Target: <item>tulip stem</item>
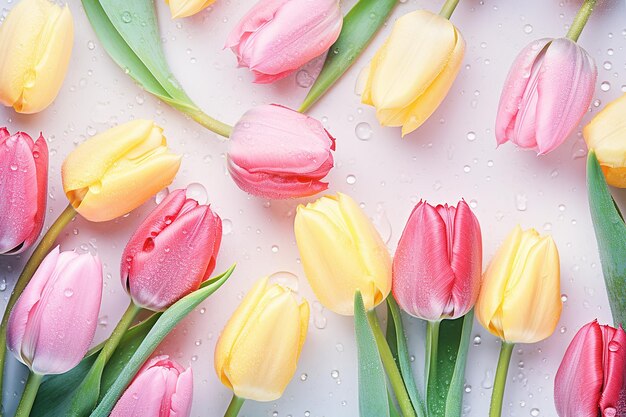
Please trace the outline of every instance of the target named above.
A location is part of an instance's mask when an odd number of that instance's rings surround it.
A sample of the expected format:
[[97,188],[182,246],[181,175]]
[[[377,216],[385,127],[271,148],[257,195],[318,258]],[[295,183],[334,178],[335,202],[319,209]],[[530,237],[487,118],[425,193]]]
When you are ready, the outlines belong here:
[[381,359],[402,414],[405,417],[415,417],[416,414],[414,410],[403,380],[385,336],[380,326],[375,310],[373,309],[367,312],[368,321],[373,332]]
[[211,117],[205,113],[198,109],[195,111],[187,111],[187,114],[194,120],[203,126],[211,131],[228,139],[231,135],[233,127],[229,125]]
[[437,395],[437,386],[436,381],[439,337],[440,323],[439,321],[427,321],[426,340],[426,346],[425,375],[426,407],[430,414],[431,413],[432,401],[429,401],[433,395]]
[[236,417],[241,409],[244,403],[245,399],[239,397],[234,394],[233,394],[232,398],[226,411],[224,415],[224,417]]
[[513,343],[502,342],[500,353],[495,377],[491,401],[489,417],[500,417],[501,415],[505,387],[510,361],[514,345]]
[[42,381],[44,375],[40,375],[35,373],[31,371],[27,380],[26,385],[17,409],[15,417],[28,417],[31,411],[38,391]]
[[131,301],[131,302],[122,316],[120,320],[107,340],[98,355],[98,359],[102,358],[106,364],[116,349],[125,333],[131,325],[136,316],[142,309],[136,305]]
[[597,2],[597,0],[585,0],[574,19],[568,32],[566,37],[575,42],[577,41],[589,18],[592,13]]
[[450,19],[453,13],[459,2],[459,0],[446,0],[446,1],[441,10],[439,14],[441,16],[447,18],[445,19]]

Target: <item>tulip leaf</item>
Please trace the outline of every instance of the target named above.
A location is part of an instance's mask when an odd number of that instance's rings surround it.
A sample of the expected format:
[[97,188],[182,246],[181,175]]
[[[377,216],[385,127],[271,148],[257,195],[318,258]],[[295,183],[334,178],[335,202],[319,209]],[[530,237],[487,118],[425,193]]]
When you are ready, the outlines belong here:
[[355,61],[387,18],[398,0],[359,0],[347,14],[344,18],[341,32],[337,40],[330,49],[325,61],[323,68],[298,111],[304,112],[310,108],[347,70]]
[[359,413],[360,417],[389,417],[390,413],[385,374],[374,335],[367,318],[361,294],[357,291],[355,295],[354,310],[355,327],[358,356],[358,378],[359,400]]
[[100,403],[92,413],[90,417],[104,417],[108,416],[127,386],[141,367],[162,341],[181,320],[203,301],[221,287],[232,274],[235,264],[219,277],[211,282],[179,300],[162,313],[152,328],[132,355],[123,363],[123,367],[104,395]]
[[626,224],[611,194],[605,178],[595,153],[591,151],[588,156],[587,169],[587,180],[589,204],[600,256],[606,288],[615,326],[621,325],[626,327]]

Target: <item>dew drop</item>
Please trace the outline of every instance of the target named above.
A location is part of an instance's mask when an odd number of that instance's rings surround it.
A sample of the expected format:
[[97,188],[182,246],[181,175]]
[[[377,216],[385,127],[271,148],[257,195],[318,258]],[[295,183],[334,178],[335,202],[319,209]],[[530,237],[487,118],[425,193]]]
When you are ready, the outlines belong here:
[[121,16],[121,20],[125,23],[129,23],[132,21],[132,17],[130,13],[131,12],[126,11],[124,12],[123,12]]
[[566,302],[568,299],[568,295],[566,294],[562,294],[561,296],[561,300],[562,302]]
[[617,411],[616,408],[610,407],[608,407],[604,409],[603,413],[603,417],[614,417],[617,415]]
[[200,204],[207,204],[208,200],[208,194],[206,188],[202,184],[198,183],[192,183],[187,186],[187,194],[186,192],[187,197],[196,200]]
[[527,209],[527,204],[528,200],[526,195],[522,194],[517,194],[516,197],[516,209],[519,211],[526,211]]
[[95,48],[95,43],[93,41],[89,40],[87,43],[87,46],[89,50],[94,50]]
[[18,167],[17,165],[13,164],[10,165],[10,170],[13,171],[17,171]]
[[325,316],[323,315],[324,309],[324,307],[317,301],[316,300],[313,304],[313,313],[314,323],[315,327],[319,329],[323,329],[325,328],[327,324],[327,320]]
[[68,298],[73,296],[74,292],[71,288],[66,288],[68,289],[65,289],[63,294],[64,294],[65,297],[69,297]]
[[356,183],[357,179],[355,175],[351,174],[347,176],[346,179],[347,184],[352,185]]
[[294,292],[298,292],[299,288],[299,280],[298,276],[290,272],[286,271],[280,271],[274,273],[269,276],[269,282],[273,284],[277,284],[290,289]]
[[308,71],[303,69],[303,70],[298,71],[296,75],[296,81],[297,85],[303,88],[308,88],[313,84],[314,80],[314,78],[310,75]]
[[473,340],[473,345],[475,346],[479,346],[481,343],[482,342],[481,337],[480,335],[476,335]]
[[605,61],[603,65],[603,68],[606,70],[611,70],[612,68],[612,63],[609,61]]
[[616,341],[610,341],[608,345],[608,350],[612,352],[616,352],[620,349],[621,345]]
[[160,204],[169,194],[170,192],[168,188],[167,187],[159,191],[155,196],[155,202],[156,204]]
[[532,33],[533,29],[533,26],[529,24],[526,24],[524,27],[524,33],[528,34]]
[[485,373],[484,377],[481,383],[482,388],[487,389],[491,389],[493,386],[493,378],[492,373],[490,370],[486,370]]
[[308,377],[309,376],[305,373],[304,373],[300,375],[300,380],[302,381],[306,381]]
[[331,376],[333,379],[337,379],[339,376],[339,371],[337,370],[332,370],[331,372]]
[[530,411],[530,415],[533,417],[538,417],[540,414],[540,410],[537,408],[532,408]]
[[372,129],[369,123],[365,122],[361,122],[356,125],[355,129],[355,133],[358,139],[362,140],[363,141],[367,141],[371,139],[372,135]]
[[476,133],[472,131],[471,131],[467,133],[467,140],[470,141],[470,142],[475,140],[476,138]]
[[611,87],[609,82],[607,81],[605,81],[601,83],[600,88],[603,92],[605,92],[609,91]]

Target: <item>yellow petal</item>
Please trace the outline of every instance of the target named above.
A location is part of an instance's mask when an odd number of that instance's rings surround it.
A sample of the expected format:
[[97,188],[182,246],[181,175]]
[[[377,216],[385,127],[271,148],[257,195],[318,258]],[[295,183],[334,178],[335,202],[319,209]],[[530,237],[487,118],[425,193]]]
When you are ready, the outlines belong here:
[[172,18],[176,18],[187,17],[195,14],[199,12],[207,7],[212,4],[216,0],[164,0],[169,5],[172,17]]

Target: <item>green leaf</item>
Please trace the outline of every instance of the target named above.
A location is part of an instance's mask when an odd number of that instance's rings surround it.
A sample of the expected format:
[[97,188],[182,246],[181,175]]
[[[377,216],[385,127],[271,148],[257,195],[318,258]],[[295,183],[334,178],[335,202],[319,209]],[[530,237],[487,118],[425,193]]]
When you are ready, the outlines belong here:
[[626,225],[620,212],[611,194],[600,165],[594,152],[590,151],[588,156],[587,169],[587,180],[589,203],[597,241],[604,278],[615,327],[621,324],[626,327]]
[[359,411],[360,417],[389,417],[390,413],[385,374],[374,335],[367,318],[361,294],[357,291],[355,295],[354,308],[355,313],[354,317],[358,356]]
[[100,403],[92,413],[90,417],[107,417],[129,383],[140,368],[167,335],[183,318],[203,301],[221,287],[232,274],[235,264],[221,276],[178,301],[161,314],[157,321],[130,358],[125,363],[114,382],[110,386]]
[[298,111],[304,112],[312,106],[347,70],[355,61],[372,39],[374,35],[383,24],[398,0],[359,0],[344,18],[341,32],[337,40],[330,49],[325,61],[323,68]]

